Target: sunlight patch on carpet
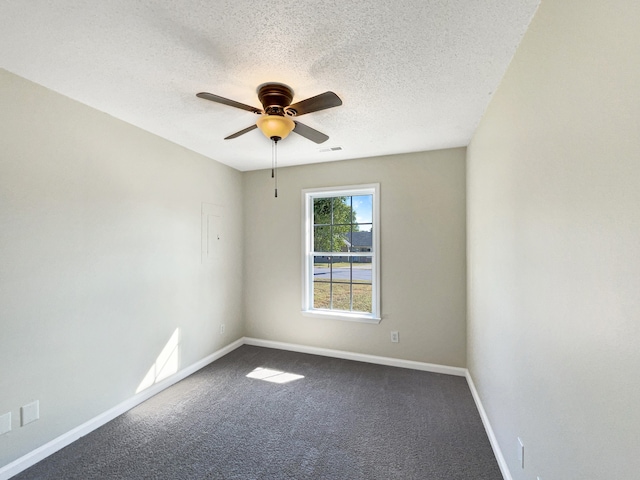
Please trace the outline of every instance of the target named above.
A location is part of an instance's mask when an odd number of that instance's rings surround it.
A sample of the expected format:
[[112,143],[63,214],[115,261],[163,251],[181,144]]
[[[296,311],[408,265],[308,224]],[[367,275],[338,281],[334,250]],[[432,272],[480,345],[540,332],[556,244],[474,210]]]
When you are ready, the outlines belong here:
[[304,378],[304,376],[272,369],[262,367],[258,367],[245,376],[247,377],[258,379],[274,383],[283,384],[287,383]]

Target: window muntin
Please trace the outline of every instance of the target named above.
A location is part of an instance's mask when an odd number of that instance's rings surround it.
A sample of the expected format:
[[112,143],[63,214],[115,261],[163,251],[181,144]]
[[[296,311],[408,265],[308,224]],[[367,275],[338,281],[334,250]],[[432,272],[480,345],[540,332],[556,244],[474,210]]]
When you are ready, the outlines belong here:
[[303,191],[304,207],[304,280],[303,309],[305,313],[326,315],[354,320],[379,322],[379,300],[378,235],[379,213],[378,185],[373,185],[307,190]]

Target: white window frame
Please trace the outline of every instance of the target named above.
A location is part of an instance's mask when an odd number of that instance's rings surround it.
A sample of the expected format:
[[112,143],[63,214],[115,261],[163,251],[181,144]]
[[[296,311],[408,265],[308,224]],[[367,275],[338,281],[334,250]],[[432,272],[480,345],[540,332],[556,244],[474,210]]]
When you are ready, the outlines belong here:
[[[302,286],[302,313],[306,316],[380,324],[381,319],[380,296],[380,184],[372,184],[306,189],[302,190],[302,253],[303,259]],[[328,253],[334,254],[338,252],[314,252],[313,223],[313,198],[320,198],[346,196],[356,196],[360,195],[372,195],[372,252],[345,252],[340,256],[367,256],[372,258],[372,313],[350,312],[338,310],[313,308],[313,289],[314,255],[320,255]]]

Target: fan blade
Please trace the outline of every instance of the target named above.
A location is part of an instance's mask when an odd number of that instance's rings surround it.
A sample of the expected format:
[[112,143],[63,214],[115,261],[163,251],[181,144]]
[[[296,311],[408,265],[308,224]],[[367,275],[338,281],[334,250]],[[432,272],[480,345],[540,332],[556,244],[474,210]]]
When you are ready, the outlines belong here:
[[329,139],[328,136],[308,126],[294,120],[295,126],[292,132],[294,132],[318,144],[322,143]]
[[199,92],[196,96],[200,98],[206,99],[214,102],[238,108],[252,112],[252,113],[261,114],[264,112],[257,108],[232,100],[213,94],[206,92]]
[[238,137],[253,130],[257,128],[256,124],[250,126],[227,137],[224,140],[237,138]]
[[295,110],[297,116],[342,105],[342,100],[333,92],[329,91],[301,101],[289,106],[286,110]]

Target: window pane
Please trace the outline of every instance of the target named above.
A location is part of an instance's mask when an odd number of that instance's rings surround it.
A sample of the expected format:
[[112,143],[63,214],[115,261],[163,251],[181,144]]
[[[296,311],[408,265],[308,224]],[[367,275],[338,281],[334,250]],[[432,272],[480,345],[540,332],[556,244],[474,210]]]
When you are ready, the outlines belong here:
[[351,308],[351,285],[347,283],[333,283],[332,286],[332,309],[344,310],[349,311]]
[[372,268],[371,257],[353,257],[352,279],[353,283],[363,283],[372,284]]
[[314,225],[323,224],[330,224],[332,216],[332,198],[330,197],[328,198],[316,198],[313,200],[314,212],[314,216],[313,221]]
[[359,195],[352,197],[352,207],[354,214],[354,222],[361,223],[372,223],[373,209],[372,207],[373,203],[373,195]]
[[332,281],[337,282],[351,282],[351,268],[350,257],[336,256],[331,258],[332,276]]
[[345,231],[350,231],[350,225],[356,221],[351,206],[351,197],[333,197],[332,210],[332,222],[334,225],[349,226]]
[[330,257],[319,256],[315,256],[314,259],[313,282],[327,282],[331,281],[331,270]]
[[[353,226],[355,230],[349,234],[348,238],[350,239],[350,252],[370,252],[372,248],[372,233],[370,229],[372,225],[368,224],[360,225],[362,224],[357,224]],[[360,227],[364,228],[368,228],[370,230],[359,230]]]
[[372,313],[372,288],[371,284],[365,284],[353,283],[353,311]]
[[315,226],[314,229],[314,252],[331,252],[331,226]]
[[340,197],[334,197],[333,206],[333,224],[350,224],[354,222],[355,218],[352,213],[351,200],[351,196],[344,196]]
[[327,282],[319,282],[313,281],[313,308],[320,309],[331,309],[330,302],[331,283]]
[[332,228],[332,234],[331,238],[332,242],[332,247],[331,251],[336,252],[342,252],[349,251],[349,244],[348,240],[351,229],[351,225],[334,225]]

